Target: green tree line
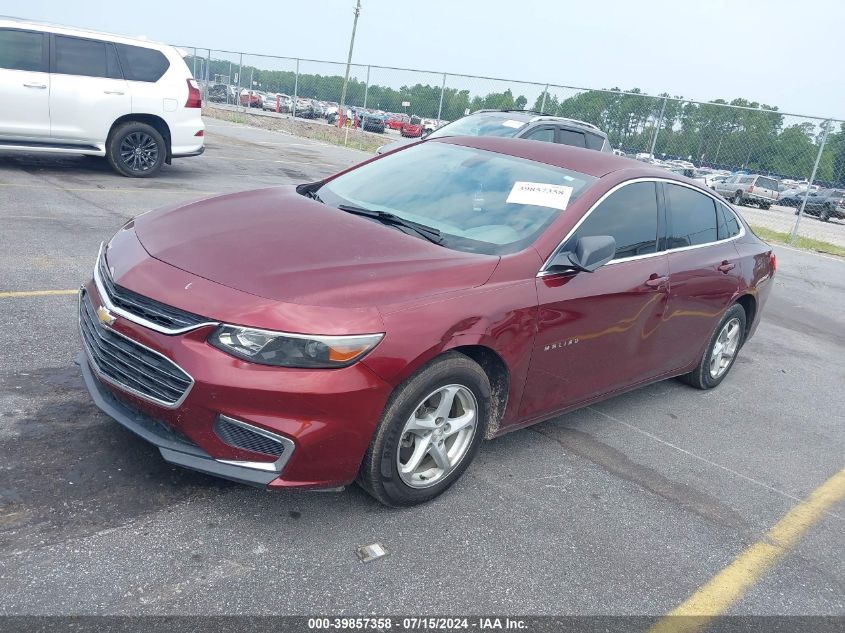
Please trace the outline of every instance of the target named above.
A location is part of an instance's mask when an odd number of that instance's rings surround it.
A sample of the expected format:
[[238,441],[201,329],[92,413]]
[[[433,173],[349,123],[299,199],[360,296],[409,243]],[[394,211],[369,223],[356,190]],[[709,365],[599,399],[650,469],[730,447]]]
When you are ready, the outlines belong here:
[[[731,169],[741,168],[799,179],[808,179],[817,154],[821,136],[819,127],[809,121],[788,124],[775,107],[739,98],[728,102],[721,99],[705,104],[692,103],[665,93],[652,97],[635,88],[627,91],[614,88],[610,90],[591,90],[569,95],[541,93],[532,105],[532,109],[591,122],[606,132],[612,145],[630,152],[648,152],[654,141],[655,155],[673,156]],[[408,112],[423,117],[453,120],[478,109],[525,109],[529,99],[510,91],[472,94],[470,89],[453,86],[463,78],[450,74],[441,100],[441,86],[421,83],[394,88],[349,78],[346,101],[350,106],[366,107],[391,112]],[[240,71],[240,85],[246,88],[251,78],[261,90],[294,94],[294,87],[300,97],[338,102],[342,90],[343,76],[325,75],[273,70],[244,66]],[[845,187],[845,125],[830,128],[816,180]],[[210,59],[207,76],[229,75],[235,67],[228,60]],[[187,63],[207,64],[207,60],[188,56]],[[410,108],[403,108],[402,102],[411,102]]]

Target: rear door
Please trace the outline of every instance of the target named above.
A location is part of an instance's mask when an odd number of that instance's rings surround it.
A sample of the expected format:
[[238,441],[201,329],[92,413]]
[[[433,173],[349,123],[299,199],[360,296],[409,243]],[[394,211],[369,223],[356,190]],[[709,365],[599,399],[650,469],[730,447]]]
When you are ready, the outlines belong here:
[[[663,186],[667,210],[668,228],[669,304],[663,329],[667,339],[676,342],[667,352],[671,357],[671,371],[687,367],[700,357],[704,346],[722,315],[741,285],[741,270],[738,253],[731,237],[737,236],[737,221],[731,210],[722,210],[715,199],[696,188],[676,183],[664,182]],[[723,227],[726,222],[730,222],[730,229]]]
[[114,121],[121,116],[131,113],[131,98],[127,84],[123,77],[114,43],[104,41],[53,34],[51,49],[51,93],[50,100],[51,134],[55,139],[77,144],[103,145]]
[[33,31],[3,28],[0,32],[0,137],[5,140],[45,142],[50,136],[50,115],[49,108],[50,80],[48,60],[49,38],[47,34]]

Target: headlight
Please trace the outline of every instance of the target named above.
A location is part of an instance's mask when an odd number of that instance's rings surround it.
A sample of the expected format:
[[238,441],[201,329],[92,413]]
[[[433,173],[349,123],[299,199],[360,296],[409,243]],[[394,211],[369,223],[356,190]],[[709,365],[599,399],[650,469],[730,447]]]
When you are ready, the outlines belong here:
[[336,368],[348,366],[360,359],[373,348],[382,338],[384,334],[377,334],[342,336],[326,336],[293,334],[226,325],[217,328],[210,336],[208,340],[212,345],[234,356],[253,363],[276,366],[298,368]]

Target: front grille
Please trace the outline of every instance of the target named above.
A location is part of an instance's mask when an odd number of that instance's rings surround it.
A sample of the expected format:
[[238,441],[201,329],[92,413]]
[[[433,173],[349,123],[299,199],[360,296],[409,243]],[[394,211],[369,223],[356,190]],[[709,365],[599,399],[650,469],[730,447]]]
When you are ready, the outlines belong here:
[[98,374],[117,386],[143,398],[169,407],[177,405],[183,398],[193,383],[192,378],[174,363],[163,356],[101,325],[87,295],[84,291],[80,299],[79,318],[81,333],[86,349]]
[[105,252],[103,252],[98,263],[99,277],[106,295],[113,305],[131,314],[167,329],[176,330],[195,327],[203,323],[210,322],[207,318],[164,304],[115,284],[108,269]]
[[253,430],[242,424],[237,423],[223,416],[219,416],[214,425],[214,431],[222,441],[231,446],[253,452],[279,457],[285,452],[285,445],[282,439],[277,440]]

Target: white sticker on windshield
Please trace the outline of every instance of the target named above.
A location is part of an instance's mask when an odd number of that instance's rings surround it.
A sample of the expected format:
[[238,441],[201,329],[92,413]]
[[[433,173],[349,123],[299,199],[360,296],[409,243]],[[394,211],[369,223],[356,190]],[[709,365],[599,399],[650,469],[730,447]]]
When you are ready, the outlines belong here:
[[534,205],[563,210],[567,208],[573,189],[569,186],[552,184],[517,181],[513,186],[511,191],[506,200],[507,203]]
[[516,129],[523,127],[527,123],[523,121],[513,120],[505,120],[502,124],[503,126]]

